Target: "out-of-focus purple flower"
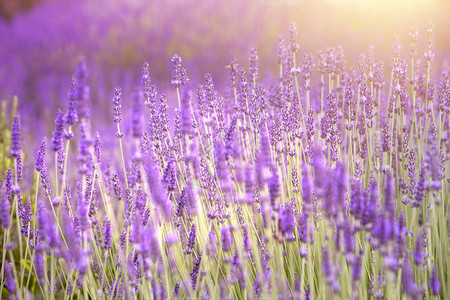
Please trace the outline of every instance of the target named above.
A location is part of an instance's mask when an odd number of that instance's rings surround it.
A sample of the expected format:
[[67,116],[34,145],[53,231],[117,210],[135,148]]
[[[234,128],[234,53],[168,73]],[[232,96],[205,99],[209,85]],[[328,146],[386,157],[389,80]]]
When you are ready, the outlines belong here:
[[148,270],[151,266],[151,264],[157,262],[160,257],[161,253],[161,249],[160,249],[155,230],[153,224],[149,224],[143,228],[138,240],[135,243],[135,247],[142,253],[144,264],[144,270]]
[[299,214],[298,219],[298,237],[299,241],[303,243],[307,243],[308,239],[308,235],[307,216],[308,216],[306,211],[303,208],[303,212]]
[[363,251],[361,250],[359,254],[359,255],[354,256],[354,259],[352,263],[351,262],[352,270],[352,278],[354,282],[356,282],[360,279],[362,270],[362,261]]
[[89,210],[89,203],[82,197],[81,199],[80,197],[77,207],[78,216],[79,218],[81,231],[85,231],[89,229],[90,224],[89,223],[89,218],[88,214]]
[[217,239],[216,234],[213,227],[211,230],[208,235],[208,242],[206,246],[207,255],[211,258],[214,258],[216,254],[217,250]]
[[309,208],[308,206],[312,204],[312,186],[310,178],[308,172],[308,168],[306,163],[303,163],[302,168],[302,192],[303,200],[306,205],[305,207]]
[[76,87],[77,83],[76,82],[76,78],[72,76],[72,82],[71,89],[69,93],[69,98],[68,109],[65,118],[66,123],[70,126],[74,125],[78,120],[77,105],[76,100],[77,102]]
[[402,274],[402,289],[405,294],[412,297],[416,297],[418,292],[418,288],[414,280],[414,275],[412,271],[410,265],[409,260],[410,259],[406,258],[404,260]]
[[312,299],[311,298],[310,289],[310,284],[308,283],[306,288],[305,291],[305,298],[303,299],[308,300]]
[[272,166],[272,175],[270,179],[269,186],[269,192],[271,208],[275,211],[278,211],[279,207],[278,208],[279,205],[278,200],[281,194],[280,188],[279,177],[276,166]]
[[46,278],[44,266],[44,254],[43,250],[39,247],[38,246],[35,250],[34,256],[35,272],[36,270],[37,279],[40,284],[43,284]]
[[249,58],[250,63],[249,70],[250,80],[255,81],[257,80],[258,66],[258,55],[257,50],[256,48],[252,48],[250,52],[250,60]]
[[293,238],[294,233],[295,229],[295,222],[291,205],[290,204],[286,204],[279,214],[279,228],[282,234],[286,236],[287,236],[288,240]]
[[323,273],[326,277],[330,277],[332,274],[332,266],[330,261],[329,252],[328,248],[325,245],[322,249],[322,269]]
[[187,75],[186,69],[182,66],[182,61],[181,57],[176,54],[172,57],[172,63],[174,64],[174,68],[172,72],[172,75],[171,84],[178,88],[185,86],[188,83],[189,79]]
[[231,251],[232,237],[229,227],[222,227],[221,230],[221,238],[222,250],[225,252]]
[[441,284],[438,278],[436,267],[437,266],[433,266],[431,277],[429,284],[433,296],[439,296],[439,295]]
[[10,152],[11,156],[15,158],[19,156],[21,154],[22,150],[20,146],[21,136],[21,128],[20,115],[16,114],[13,119],[11,134],[11,143]]
[[158,164],[153,157],[145,165],[145,169],[148,185],[152,187],[151,192],[152,199],[154,203],[160,210],[163,214],[164,218],[168,219],[172,212],[172,204],[168,197],[168,196],[164,189],[164,185],[162,183],[161,177]]
[[63,220],[61,223],[64,231],[64,240],[68,247],[65,257],[67,262],[74,265],[75,269],[79,272],[81,277],[88,271],[89,265],[89,257],[88,253],[81,248],[81,237],[78,232],[78,222],[72,219],[66,211],[62,212]]
[[106,249],[110,249],[112,244],[111,224],[111,222],[110,221],[106,219],[103,223],[103,248]]
[[39,229],[41,241],[41,247],[47,250],[50,248],[55,248],[59,246],[60,242],[60,237],[59,232],[55,224],[53,216],[49,214],[47,210],[43,201],[38,201],[38,211],[37,220],[39,225]]
[[5,286],[7,289],[11,300],[12,299],[18,299],[18,295],[16,287],[16,282],[12,273],[12,266],[8,261],[4,261],[5,265],[5,270],[4,268],[5,276]]
[[88,105],[89,95],[90,91],[86,81],[87,81],[88,73],[86,61],[85,57],[81,57],[78,64],[77,68],[75,72],[76,82],[76,90],[77,108],[78,116],[82,119],[89,118],[89,112]]
[[355,244],[352,227],[349,221],[347,220],[345,220],[343,226],[343,236],[345,249],[345,253],[347,254],[351,254],[354,252]]
[[135,138],[139,138],[142,136],[143,128],[142,110],[143,96],[142,92],[137,89],[132,93],[131,97],[132,101],[131,116],[131,122],[132,136]]
[[361,181],[359,179],[355,179],[353,178],[351,182],[351,192],[350,213],[357,219],[362,219],[364,201],[362,191]]
[[363,197],[365,200],[363,213],[362,218],[362,223],[364,226],[368,224],[374,224],[376,220],[377,213],[378,207],[378,184],[374,176],[372,181],[371,179],[370,185],[368,189],[367,196]]
[[80,163],[79,168],[79,174],[85,174],[93,168],[93,164],[92,159],[90,148],[93,143],[92,137],[90,135],[91,128],[89,122],[82,122],[79,124],[80,136],[78,148],[79,153],[77,157]]
[[425,164],[422,164],[421,170],[419,174],[419,178],[417,182],[416,191],[414,199],[416,203],[419,207],[424,199],[425,189],[426,172],[426,168]]
[[4,228],[8,228],[11,224],[11,213],[10,196],[8,193],[6,186],[5,182],[1,188],[1,205],[0,209],[1,209],[0,215],[3,229]]
[[58,108],[57,115],[55,121],[55,129],[53,132],[51,143],[52,150],[56,152],[60,151],[63,147],[63,141],[64,121],[64,116],[63,112],[59,109]]
[[415,249],[413,253],[414,261],[417,266],[419,266],[423,264],[425,255],[423,251],[423,235],[419,233],[416,239],[416,244]]

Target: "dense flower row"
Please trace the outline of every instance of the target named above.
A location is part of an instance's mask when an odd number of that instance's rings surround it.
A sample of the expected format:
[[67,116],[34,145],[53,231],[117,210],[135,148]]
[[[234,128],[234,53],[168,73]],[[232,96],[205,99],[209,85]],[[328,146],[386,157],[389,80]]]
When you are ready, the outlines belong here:
[[[2,141],[2,148],[11,161],[1,184],[2,263],[1,288],[4,297],[21,299],[32,293],[48,298],[161,299],[169,298],[310,299],[357,299],[449,298],[448,222],[449,180],[448,167],[449,154],[450,72],[446,69],[435,80],[430,66],[434,56],[431,24],[427,29],[428,45],[422,58],[416,48],[417,35],[413,29],[408,65],[401,55],[398,43],[394,42],[392,67],[387,77],[383,62],[376,60],[373,48],[369,48],[355,67],[346,66],[342,48],[330,48],[314,57],[309,53],[299,54],[296,26],[292,23],[287,41],[280,37],[278,48],[279,77],[275,82],[262,82],[259,75],[257,49],[251,49],[248,73],[234,58],[229,65],[230,87],[223,93],[217,92],[212,75],[206,74],[201,84],[193,85],[180,56],[174,55],[171,83],[176,91],[161,95],[151,80],[150,65],[144,63],[140,85],[131,96],[131,111],[126,123],[122,113],[123,94],[119,87],[113,91],[110,134],[93,133],[90,118],[97,112],[88,110],[89,91],[86,61],[81,60],[73,78],[66,112],[58,110],[51,138],[44,137],[35,159],[34,179],[24,180],[22,158],[30,149],[22,148],[20,115],[13,116],[9,141]],[[175,94],[177,103],[172,116],[168,105],[170,96]]]

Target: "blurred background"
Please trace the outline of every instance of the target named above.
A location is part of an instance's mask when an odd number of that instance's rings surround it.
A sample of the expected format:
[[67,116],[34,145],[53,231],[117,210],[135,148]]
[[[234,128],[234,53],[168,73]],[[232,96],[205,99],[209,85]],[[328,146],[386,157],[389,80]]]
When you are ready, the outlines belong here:
[[[343,46],[347,64],[354,64],[370,44],[374,46],[377,59],[382,59],[388,69],[394,33],[398,35],[402,48],[402,56],[408,58],[411,26],[416,26],[419,33],[419,55],[423,55],[426,42],[426,24],[431,21],[435,24],[433,32],[436,52],[436,61],[444,62],[449,56],[450,44],[449,31],[450,1],[446,0],[400,0],[337,0],[333,1],[279,0],[125,0],[121,1],[101,0],[0,0],[0,99],[10,101],[15,94],[19,97],[21,114],[32,117],[23,121],[25,125],[37,129],[47,125],[41,120],[54,120],[57,108],[66,109],[72,75],[81,56],[86,57],[89,73],[88,83],[91,88],[91,105],[106,107],[95,112],[97,118],[111,119],[110,103],[115,85],[123,88],[125,98],[129,97],[134,87],[139,85],[142,64],[146,61],[150,63],[152,80],[162,90],[173,90],[169,85],[172,66],[170,59],[176,52],[182,57],[193,83],[199,83],[205,73],[213,74],[217,88],[222,88],[229,82],[226,66],[234,56],[241,65],[248,66],[248,54],[251,47],[257,47],[260,60],[260,78],[272,78],[277,75],[276,54],[277,37],[282,33],[286,36],[290,22],[296,22],[300,47],[299,60],[304,52],[314,53],[328,47]],[[438,73],[441,65],[435,65],[433,71]],[[175,101],[169,92],[169,101]]]

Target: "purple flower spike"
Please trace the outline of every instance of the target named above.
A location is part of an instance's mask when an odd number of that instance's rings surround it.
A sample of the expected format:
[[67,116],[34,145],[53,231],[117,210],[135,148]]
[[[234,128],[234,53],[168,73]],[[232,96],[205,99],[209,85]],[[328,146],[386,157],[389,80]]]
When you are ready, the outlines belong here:
[[402,282],[402,289],[404,293],[412,297],[416,297],[418,292],[418,288],[414,280],[414,275],[412,271],[410,266],[409,259],[405,258],[403,265]]
[[192,224],[191,229],[189,234],[189,238],[188,240],[186,253],[189,254],[193,252],[195,246],[196,238],[196,224]]
[[52,136],[51,144],[52,150],[56,152],[60,151],[63,147],[63,141],[64,121],[64,116],[63,112],[59,109],[58,108],[57,115],[57,116],[55,120],[55,129],[53,132],[53,138]]
[[90,91],[86,81],[87,81],[88,73],[86,61],[85,57],[81,57],[79,63],[75,72],[76,80],[76,88],[77,110],[78,114],[80,118],[89,118],[89,112],[87,103],[89,98]]
[[21,135],[20,130],[21,132],[21,128],[20,115],[16,114],[13,120],[12,126],[11,137],[11,142],[10,153],[12,157],[16,158],[21,154],[22,150],[20,146]]
[[39,149],[37,156],[36,163],[36,169],[39,173],[40,172],[44,169],[45,163],[45,155],[47,144],[47,138],[45,137],[42,142]]
[[186,69],[181,65],[182,61],[181,57],[176,54],[172,57],[172,63],[174,64],[174,68],[172,72],[172,77],[171,84],[178,88],[185,86],[188,83],[189,79],[187,75]]
[[121,99],[122,89],[120,88],[115,88],[114,96],[112,101],[113,103],[113,110],[114,122],[116,123],[120,123],[122,119],[121,116],[121,110],[122,104],[121,106],[122,97]]
[[10,202],[10,197],[7,192],[6,183],[5,183],[1,189],[1,200],[0,215],[3,229],[4,228],[8,228],[11,224],[11,216],[10,207],[11,209]]
[[10,299],[19,299],[16,287],[16,283],[14,277],[12,273],[12,267],[10,263],[6,261],[5,264],[5,285],[9,293],[10,297]]
[[258,66],[258,57],[257,50],[256,48],[252,48],[250,52],[250,63],[249,72],[250,78],[253,82],[254,79],[255,81],[257,80]]
[[23,178],[23,166],[22,159],[21,155],[20,155],[16,157],[16,176],[17,182],[21,182]]
[[299,47],[299,46],[297,42],[297,27],[295,23],[291,23],[289,30],[290,40],[289,49],[292,53],[296,53],[298,51]]
[[77,105],[76,100],[77,102],[76,87],[76,78],[72,76],[72,84],[71,89],[69,93],[69,97],[68,110],[66,114],[65,119],[66,123],[70,126],[75,124],[78,120],[78,114],[76,109]]
[[416,239],[416,246],[413,255],[415,264],[418,266],[422,265],[424,262],[424,258],[425,256],[423,250],[423,235],[419,233]]
[[225,252],[229,252],[231,249],[232,238],[229,227],[222,227],[221,230],[221,234],[222,250]]
[[432,293],[433,296],[439,296],[440,289],[441,285],[440,281],[438,279],[437,273],[436,266],[433,266],[431,278],[429,283]]
[[132,136],[135,138],[139,138],[142,136],[143,128],[142,110],[143,96],[142,92],[138,90],[137,90],[131,95],[132,101],[131,119],[132,125]]
[[193,290],[195,290],[197,285],[197,279],[200,267],[202,255],[202,253],[200,252],[194,265],[192,272],[190,273],[191,277],[191,282]]
[[291,205],[290,204],[286,204],[284,208],[281,210],[279,220],[279,228],[282,234],[286,236],[287,236],[288,240],[294,239],[293,238],[295,227],[295,222]]

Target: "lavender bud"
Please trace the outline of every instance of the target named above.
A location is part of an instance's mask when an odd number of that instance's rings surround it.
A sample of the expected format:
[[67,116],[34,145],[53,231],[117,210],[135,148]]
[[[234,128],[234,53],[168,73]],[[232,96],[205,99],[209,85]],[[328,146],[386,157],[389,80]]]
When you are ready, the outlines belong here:
[[189,238],[188,240],[186,253],[189,254],[193,252],[195,246],[196,238],[196,224],[192,224],[191,229],[189,234]]
[[40,172],[44,169],[45,161],[45,155],[47,144],[47,138],[45,137],[42,142],[39,149],[37,156],[36,163],[36,169],[39,173]]
[[6,183],[5,182],[1,188],[1,205],[0,209],[1,209],[0,215],[2,224],[2,227],[6,229],[7,227],[8,229],[11,224],[11,218],[10,195],[9,195],[6,187]]
[[436,296],[440,296],[439,295],[441,284],[438,278],[437,273],[436,266],[433,266],[431,278],[429,284],[430,287],[432,292],[432,295]]
[[197,279],[200,267],[202,255],[202,253],[200,252],[194,265],[192,272],[190,273],[191,277],[191,283],[193,290],[195,290],[197,285]]
[[115,88],[114,92],[114,96],[112,101],[113,103],[113,114],[114,118],[113,119],[115,123],[120,123],[122,119],[121,118],[121,103],[122,99],[121,97],[122,89],[120,88]]
[[22,150],[20,146],[21,135],[20,130],[21,132],[21,128],[20,115],[16,114],[13,120],[12,126],[11,137],[11,143],[10,152],[11,156],[15,158],[19,156],[22,151]]
[[64,121],[64,116],[63,112],[59,109],[58,108],[57,115],[55,121],[55,129],[53,132],[51,143],[52,150],[56,152],[60,151],[63,147],[63,141]]
[[230,228],[228,227],[222,227],[221,230],[221,236],[222,250],[225,252],[227,252],[231,250],[232,237],[230,232]]
[[77,95],[76,94],[76,78],[72,76],[72,84],[71,89],[69,93],[69,99],[68,110],[66,114],[65,119],[66,123],[70,126],[75,124],[78,120],[78,116],[76,108]]

